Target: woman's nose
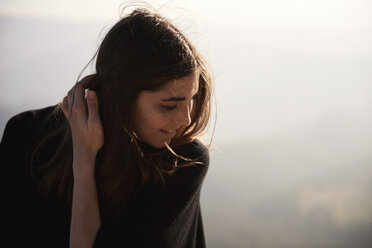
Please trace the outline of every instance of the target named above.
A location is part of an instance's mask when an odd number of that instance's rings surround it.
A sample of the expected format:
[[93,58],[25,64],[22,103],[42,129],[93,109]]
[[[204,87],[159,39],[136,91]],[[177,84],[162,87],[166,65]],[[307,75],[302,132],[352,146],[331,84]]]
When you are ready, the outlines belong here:
[[178,121],[180,126],[188,127],[191,123],[191,118],[190,114],[191,110],[190,106],[185,106],[179,109]]

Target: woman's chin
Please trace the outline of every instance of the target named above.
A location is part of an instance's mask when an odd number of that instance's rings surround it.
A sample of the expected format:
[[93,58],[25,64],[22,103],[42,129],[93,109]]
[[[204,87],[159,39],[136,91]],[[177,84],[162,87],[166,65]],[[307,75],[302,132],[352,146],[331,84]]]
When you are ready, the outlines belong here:
[[169,145],[171,140],[167,141],[151,142],[149,142],[142,140],[139,141],[144,144],[146,146],[148,146],[154,149],[162,149],[166,148],[167,145]]

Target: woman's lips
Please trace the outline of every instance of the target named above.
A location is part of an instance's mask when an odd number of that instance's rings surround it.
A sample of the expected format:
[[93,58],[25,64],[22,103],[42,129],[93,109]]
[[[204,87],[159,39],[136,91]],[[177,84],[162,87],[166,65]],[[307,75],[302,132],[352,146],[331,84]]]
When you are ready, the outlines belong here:
[[163,133],[169,138],[171,138],[175,136],[176,132],[175,130],[165,130],[161,129],[162,133]]

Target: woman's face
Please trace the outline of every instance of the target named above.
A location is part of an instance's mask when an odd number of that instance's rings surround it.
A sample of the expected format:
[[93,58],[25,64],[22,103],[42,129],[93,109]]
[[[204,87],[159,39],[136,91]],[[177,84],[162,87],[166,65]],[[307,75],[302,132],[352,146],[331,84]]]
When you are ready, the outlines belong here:
[[134,104],[132,111],[131,122],[133,130],[142,141],[156,148],[163,148],[165,143],[169,144],[177,131],[191,124],[190,113],[192,109],[193,102],[193,97],[197,94],[199,86],[199,72],[194,72],[186,76],[166,83],[162,88],[155,91],[144,91],[140,92]]

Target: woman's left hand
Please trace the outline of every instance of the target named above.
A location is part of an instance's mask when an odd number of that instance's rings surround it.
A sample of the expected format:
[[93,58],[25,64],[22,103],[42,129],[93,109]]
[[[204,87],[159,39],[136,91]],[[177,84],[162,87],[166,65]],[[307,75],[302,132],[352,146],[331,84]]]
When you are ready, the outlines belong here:
[[62,104],[62,110],[70,125],[73,145],[73,164],[72,162],[74,176],[70,234],[70,247],[92,247],[97,233],[101,224],[99,210],[99,204],[94,169],[96,156],[98,152],[104,144],[104,137],[102,124],[99,115],[97,94],[93,91],[88,91],[86,101],[84,100],[85,90],[90,81],[95,79],[96,75],[89,75],[76,84],[68,93],[64,98]]
[[91,90],[88,91],[86,101],[84,99],[86,85],[87,86],[93,79],[94,81],[97,75],[93,74],[85,77],[77,83],[75,85],[68,93],[66,97],[64,97],[62,104],[62,110],[69,122],[71,130],[73,144],[74,160],[81,157],[95,157],[97,153],[102,147],[104,143],[104,136],[103,129],[98,110],[98,101],[96,93]]

